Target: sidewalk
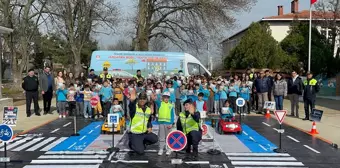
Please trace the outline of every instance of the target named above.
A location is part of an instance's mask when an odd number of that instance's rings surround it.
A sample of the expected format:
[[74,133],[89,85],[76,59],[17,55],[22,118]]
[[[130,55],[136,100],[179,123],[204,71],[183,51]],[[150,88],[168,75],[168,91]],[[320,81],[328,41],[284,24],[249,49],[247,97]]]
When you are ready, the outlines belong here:
[[[49,114],[45,115],[43,115],[43,111],[41,112],[41,116],[36,116],[34,113],[33,107],[33,103],[32,102],[31,109],[32,109],[31,112],[33,113],[31,117],[27,117],[26,114],[26,104],[17,106],[18,108],[18,116],[17,125],[14,127],[12,127],[14,134],[20,133],[24,133],[29,131],[36,127],[38,127],[48,123],[58,118],[57,112],[56,111],[54,107],[55,107],[55,99],[52,99],[52,105],[53,115]],[[42,110],[43,108],[43,102],[41,101],[39,101],[39,106]],[[2,112],[1,110],[0,114],[1,118],[3,116]]]
[[[324,111],[323,116],[320,123],[316,123],[319,134],[317,135],[316,136],[329,142],[329,143],[333,143],[340,144],[340,136],[339,132],[340,126],[340,101],[336,100],[325,99],[317,98],[316,105],[316,109],[322,110]],[[308,132],[311,130],[312,126],[312,122],[308,121],[304,121],[301,119],[305,117],[304,110],[304,103],[302,102],[299,103],[299,111],[300,119],[288,116],[289,114],[290,116],[290,107],[291,105],[289,100],[285,99],[284,100],[284,106],[283,104],[284,109],[288,110],[287,115],[285,118],[284,122],[289,125],[291,125],[300,129]],[[275,118],[274,114],[271,116]]]

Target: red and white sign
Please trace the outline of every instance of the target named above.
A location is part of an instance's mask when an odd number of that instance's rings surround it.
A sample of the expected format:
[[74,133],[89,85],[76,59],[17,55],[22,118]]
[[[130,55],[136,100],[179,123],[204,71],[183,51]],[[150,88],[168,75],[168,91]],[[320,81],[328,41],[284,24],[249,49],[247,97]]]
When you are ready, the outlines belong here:
[[100,55],[96,55],[96,59],[100,59]]
[[204,124],[201,126],[202,130],[202,136],[204,136],[208,134],[208,126],[205,124]]
[[98,99],[96,97],[92,97],[94,98],[91,98],[90,102],[91,106],[95,107],[98,103]]
[[287,112],[286,110],[275,110],[274,112],[276,117],[280,124],[282,124],[282,122],[283,122]]

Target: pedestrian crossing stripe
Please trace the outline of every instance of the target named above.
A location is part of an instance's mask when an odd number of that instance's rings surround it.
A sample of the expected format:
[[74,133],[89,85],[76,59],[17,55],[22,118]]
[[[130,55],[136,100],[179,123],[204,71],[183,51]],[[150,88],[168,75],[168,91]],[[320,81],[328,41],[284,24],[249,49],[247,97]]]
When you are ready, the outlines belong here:
[[255,167],[262,166],[278,166],[276,167],[285,166],[283,167],[292,166],[296,166],[300,167],[305,165],[301,162],[297,161],[297,159],[291,156],[287,153],[225,153],[228,158],[233,166],[239,166],[239,168],[250,167],[257,166]]
[[[48,151],[60,143],[64,141],[68,137],[58,137],[60,138],[54,137],[15,137],[11,142],[7,143],[6,148],[6,150],[11,151],[17,152],[22,151],[40,151]],[[4,144],[1,144],[0,147],[0,151],[4,151]]]

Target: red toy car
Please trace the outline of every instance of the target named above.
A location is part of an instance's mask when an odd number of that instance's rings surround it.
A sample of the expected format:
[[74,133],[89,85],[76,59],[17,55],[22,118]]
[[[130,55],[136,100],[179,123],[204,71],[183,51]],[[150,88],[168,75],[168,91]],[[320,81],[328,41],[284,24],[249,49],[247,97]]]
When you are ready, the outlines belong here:
[[235,120],[234,117],[232,118],[228,118],[222,119],[222,118],[219,120],[217,130],[218,128],[218,133],[222,135],[222,134],[227,133],[233,133],[242,134],[242,128],[240,123],[238,122],[240,121]]

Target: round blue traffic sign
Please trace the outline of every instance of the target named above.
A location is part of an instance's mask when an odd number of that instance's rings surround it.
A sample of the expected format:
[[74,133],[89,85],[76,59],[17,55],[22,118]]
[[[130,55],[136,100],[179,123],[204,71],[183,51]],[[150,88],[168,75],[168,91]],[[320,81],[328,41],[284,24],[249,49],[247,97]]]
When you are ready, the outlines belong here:
[[0,127],[0,140],[6,142],[11,140],[13,136],[13,131],[11,127],[7,125],[3,124],[1,124]]
[[176,130],[171,132],[170,132],[167,137],[166,140],[167,145],[171,150],[175,151],[179,151],[183,150],[186,146],[187,142],[187,138],[186,136],[183,132]]
[[243,107],[245,104],[245,100],[244,99],[240,97],[241,98],[236,99],[236,105],[239,107]]

